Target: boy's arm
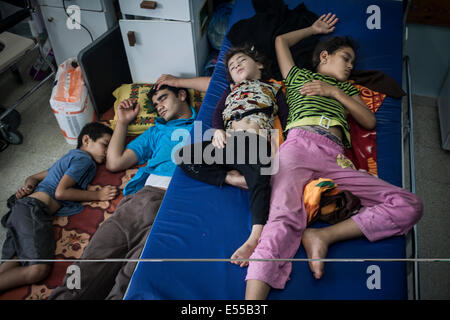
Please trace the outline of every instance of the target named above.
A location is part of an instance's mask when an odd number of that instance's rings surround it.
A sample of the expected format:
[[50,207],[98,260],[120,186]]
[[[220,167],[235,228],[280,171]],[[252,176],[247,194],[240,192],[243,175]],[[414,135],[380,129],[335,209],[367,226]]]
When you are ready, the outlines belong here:
[[48,172],[48,170],[44,170],[46,171],[43,171],[28,177],[25,181],[25,182],[24,186],[18,189],[16,193],[16,198],[19,199],[31,194],[39,183],[45,178]]
[[163,74],[158,78],[156,82],[157,86],[157,90],[163,84],[178,88],[178,87],[197,90],[199,91],[206,92],[210,83],[211,77],[205,77],[183,78],[179,78],[169,74]]
[[278,62],[282,76],[286,78],[290,70],[295,64],[291,53],[290,48],[302,40],[310,36],[318,34],[327,34],[333,32],[335,28],[334,26],[338,20],[334,14],[329,13],[326,15],[324,14],[309,27],[297,30],[277,36],[275,40],[275,48]]
[[83,190],[74,188],[76,181],[68,175],[64,175],[60,181],[55,191],[55,196],[56,200],[67,201],[74,201],[78,202],[89,201],[95,201],[102,200],[100,201],[112,200],[117,196],[118,192],[117,188],[113,186],[105,186],[98,190],[93,191],[87,190]]
[[130,168],[138,163],[138,158],[134,151],[129,149],[125,149],[128,124],[136,117],[139,112],[140,107],[138,103],[136,105],[133,110],[133,104],[136,102],[134,98],[122,101],[118,106],[117,111],[118,120],[112,136],[107,150],[106,167],[109,171],[116,172]]

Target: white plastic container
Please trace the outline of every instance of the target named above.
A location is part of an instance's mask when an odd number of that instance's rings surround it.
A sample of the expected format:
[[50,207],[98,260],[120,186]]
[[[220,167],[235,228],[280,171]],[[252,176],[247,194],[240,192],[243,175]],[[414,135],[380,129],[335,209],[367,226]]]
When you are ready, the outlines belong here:
[[95,113],[91,102],[89,98],[88,92],[83,79],[80,66],[73,67],[71,62],[76,59],[68,59],[59,66],[56,76],[56,83],[52,90],[50,101],[50,105],[59,125],[63,135],[68,143],[76,146],[79,133],[84,125],[95,120]]

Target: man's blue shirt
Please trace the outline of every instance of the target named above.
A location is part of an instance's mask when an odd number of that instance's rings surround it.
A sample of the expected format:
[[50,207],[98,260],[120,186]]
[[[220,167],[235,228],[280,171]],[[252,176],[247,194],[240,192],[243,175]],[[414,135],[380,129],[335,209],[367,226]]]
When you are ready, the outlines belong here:
[[126,195],[132,194],[143,188],[149,175],[152,174],[163,176],[172,176],[175,170],[176,166],[171,157],[173,148],[180,144],[184,138],[177,134],[172,141],[172,133],[178,129],[185,129],[188,134],[192,127],[196,117],[196,111],[191,107],[192,115],[190,119],[179,119],[166,122],[163,118],[155,118],[155,125],[151,127],[127,145],[126,148],[134,151],[138,159],[138,166],[147,162],[146,166],[139,169],[135,175],[127,184],[124,189],[123,194]]

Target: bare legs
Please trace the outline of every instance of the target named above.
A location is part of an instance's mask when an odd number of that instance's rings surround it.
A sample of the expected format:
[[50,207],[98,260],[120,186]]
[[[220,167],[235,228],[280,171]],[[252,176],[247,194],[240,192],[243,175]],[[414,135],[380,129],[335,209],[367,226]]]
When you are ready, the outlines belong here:
[[[256,247],[262,231],[264,225],[256,224],[253,225],[251,233],[248,239],[244,243],[244,244],[235,251],[231,257],[231,259],[248,259],[251,255]],[[248,266],[249,262],[247,261],[232,261],[233,264],[240,265],[240,267],[244,267]]]
[[262,281],[258,280],[247,280],[245,298],[247,300],[265,300],[267,297],[270,291],[271,287],[266,283]]
[[[303,232],[302,243],[309,259],[322,259],[326,258],[328,247],[333,243],[358,237],[363,236],[363,234],[356,223],[350,218],[333,225],[321,229],[308,228]],[[246,294],[245,297],[248,300],[261,300],[266,299],[271,288],[267,283],[259,280],[247,280]],[[322,276],[324,271],[324,261],[310,261],[309,266],[315,278],[319,280]]]
[[[264,225],[257,224],[253,225],[251,233],[248,239],[232,254],[231,259],[248,259],[251,255],[256,247],[262,231]],[[225,179],[225,183],[244,189],[248,189],[248,187],[245,178],[239,171],[235,170],[228,171]],[[231,263],[244,267],[248,266],[248,261],[234,261]]]
[[0,291],[2,291],[17,287],[24,285],[31,284],[41,281],[47,277],[51,270],[51,265],[45,264],[38,264],[27,266],[21,266],[20,263],[8,261],[3,263],[0,267]]

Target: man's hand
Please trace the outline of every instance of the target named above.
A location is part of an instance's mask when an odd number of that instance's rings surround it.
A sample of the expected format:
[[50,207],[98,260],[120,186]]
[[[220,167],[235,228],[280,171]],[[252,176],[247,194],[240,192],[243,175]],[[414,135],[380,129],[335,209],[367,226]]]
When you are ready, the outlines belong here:
[[128,99],[120,102],[117,108],[117,121],[126,125],[127,125],[133,121],[137,116],[139,112],[140,108],[140,106],[138,102],[137,104],[137,99]]
[[117,197],[118,193],[118,191],[117,187],[113,186],[104,186],[99,190],[97,191],[99,196],[99,200],[102,201],[112,200]]
[[335,25],[338,21],[338,19],[335,14],[327,13],[329,14],[324,14],[317,19],[311,26],[311,27],[315,34],[327,34],[332,33],[335,29]]
[[159,90],[160,86],[163,85],[167,85],[173,87],[179,87],[179,78],[169,74],[164,74],[160,76],[155,83],[155,86],[156,90]]
[[221,129],[217,129],[214,134],[212,141],[213,146],[217,148],[222,149],[225,147],[226,142],[226,138],[231,136],[231,134],[227,133],[223,130]]
[[312,81],[304,84],[300,90],[301,95],[312,96],[320,96],[332,98],[336,98],[337,91],[339,90],[338,88],[325,82],[318,80],[314,80]]

